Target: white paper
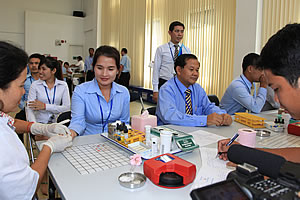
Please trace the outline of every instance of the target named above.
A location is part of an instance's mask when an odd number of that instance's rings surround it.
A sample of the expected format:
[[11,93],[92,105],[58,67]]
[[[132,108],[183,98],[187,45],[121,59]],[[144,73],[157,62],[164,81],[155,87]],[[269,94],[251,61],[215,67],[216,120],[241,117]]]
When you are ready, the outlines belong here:
[[220,140],[223,139],[225,139],[225,137],[217,135],[216,134],[201,130],[198,130],[188,134],[192,135],[196,143],[201,147],[211,144],[215,143]]
[[191,188],[191,190],[202,187],[218,182],[225,180],[227,176],[230,171],[234,170],[233,168],[231,169],[227,168],[226,165],[227,161],[220,160],[219,158],[216,158],[217,153],[217,149],[211,148],[207,148],[203,147],[201,148],[200,148],[202,163],[200,170],[199,170]]

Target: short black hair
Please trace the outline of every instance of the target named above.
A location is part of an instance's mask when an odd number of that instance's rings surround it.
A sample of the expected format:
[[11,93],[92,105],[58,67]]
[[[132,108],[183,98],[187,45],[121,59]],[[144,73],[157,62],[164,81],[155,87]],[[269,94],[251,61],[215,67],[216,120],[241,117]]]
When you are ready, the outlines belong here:
[[126,55],[127,53],[128,52],[126,48],[122,48],[121,51],[122,53],[123,51]]
[[182,26],[184,30],[185,28],[184,24],[178,21],[176,21],[172,22],[169,26],[169,31],[173,31],[176,25],[177,26]]
[[94,48],[89,48],[89,51],[92,50],[94,51]]
[[69,67],[69,63],[68,62],[64,62],[64,65],[68,65]]
[[0,87],[3,91],[9,88],[11,82],[18,78],[23,71],[26,67],[27,66],[28,56],[26,52],[20,48],[17,47],[9,43],[4,41],[0,41]]
[[95,67],[98,57],[103,56],[109,57],[114,59],[116,63],[116,66],[119,71],[120,67],[120,54],[118,50],[114,47],[109,46],[105,45],[103,45],[96,49],[95,56],[94,54],[93,60],[93,64],[92,62],[93,67]]
[[57,60],[52,57],[47,57],[41,61],[39,67],[39,69],[41,65],[45,64],[46,66],[46,67],[50,68],[51,72],[52,71],[55,69],[56,69],[55,76],[58,80],[63,80],[62,67]]
[[243,73],[244,72],[248,69],[246,68],[251,65],[255,67],[261,69],[259,68],[262,68],[257,65],[259,61],[259,55],[255,53],[251,53],[247,54],[243,59],[242,64]]
[[34,53],[30,55],[28,59],[28,62],[31,60],[29,59],[36,58],[41,60],[41,57],[42,55],[38,53]]
[[260,60],[259,65],[265,69],[269,69],[274,75],[283,77],[289,82],[291,86],[296,87],[298,86],[298,80],[300,76],[300,24],[297,23],[293,24],[289,24],[280,30],[270,38],[263,48],[261,52],[261,56]]
[[186,61],[190,59],[193,59],[198,60],[198,59],[195,55],[191,54],[181,54],[176,60],[174,64],[174,69],[177,75],[176,67],[178,66],[182,68],[184,68],[185,64],[186,66]]
[[79,60],[83,60],[81,56],[78,56],[77,59]]

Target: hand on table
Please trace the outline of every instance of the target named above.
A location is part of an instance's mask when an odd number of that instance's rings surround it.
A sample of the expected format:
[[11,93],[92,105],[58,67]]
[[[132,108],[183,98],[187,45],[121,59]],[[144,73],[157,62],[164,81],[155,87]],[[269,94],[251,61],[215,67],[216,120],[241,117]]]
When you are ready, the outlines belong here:
[[65,148],[72,146],[72,137],[69,135],[56,135],[50,138],[45,142],[41,145],[46,145],[50,147],[51,151],[51,153],[61,152],[65,150]]
[[218,126],[222,125],[223,120],[223,116],[219,114],[215,113],[213,113],[207,116],[207,126],[214,125]]
[[232,119],[231,115],[227,114],[223,114],[222,113],[223,121],[221,125],[231,125],[232,123]]

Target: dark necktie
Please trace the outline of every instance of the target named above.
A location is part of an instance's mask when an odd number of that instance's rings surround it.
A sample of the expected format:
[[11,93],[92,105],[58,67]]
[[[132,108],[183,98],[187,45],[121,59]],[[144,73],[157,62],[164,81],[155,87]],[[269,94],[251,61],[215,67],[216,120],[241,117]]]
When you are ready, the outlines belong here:
[[186,95],[185,100],[186,114],[192,115],[193,113],[192,109],[191,94],[191,90],[189,89],[188,88],[185,92]]
[[177,44],[175,44],[174,47],[175,47],[174,58],[174,62],[175,62],[177,58],[179,53],[179,48],[178,50],[179,45]]

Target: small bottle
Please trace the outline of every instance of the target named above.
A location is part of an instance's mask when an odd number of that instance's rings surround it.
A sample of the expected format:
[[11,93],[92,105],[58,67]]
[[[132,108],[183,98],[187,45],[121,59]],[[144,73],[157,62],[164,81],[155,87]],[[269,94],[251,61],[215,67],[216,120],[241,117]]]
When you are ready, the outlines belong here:
[[150,146],[151,140],[151,126],[149,125],[145,125],[145,131],[146,145],[149,146]]
[[284,119],[282,118],[279,122],[279,132],[284,132]]
[[124,128],[124,138],[127,139],[128,139],[128,130],[126,125]]
[[274,131],[277,132],[279,132],[279,127],[278,120],[276,117],[274,121],[274,125],[273,128],[274,126]]
[[117,135],[121,135],[121,128],[120,124],[117,123],[116,133]]
[[152,156],[156,156],[158,153],[158,141],[156,137],[155,138],[151,138],[151,142]]

